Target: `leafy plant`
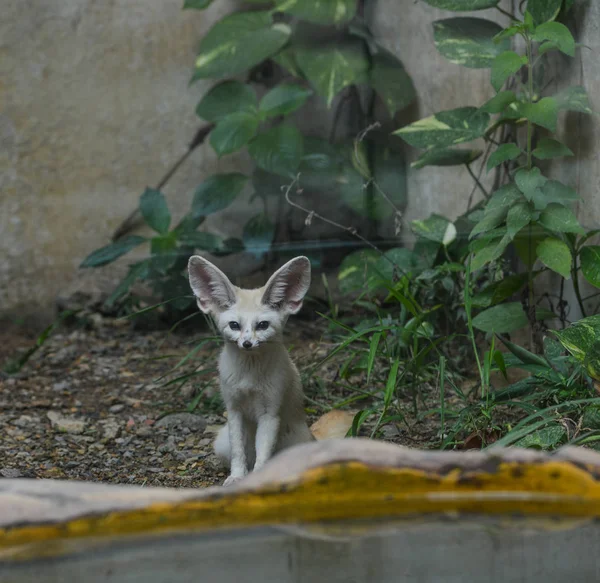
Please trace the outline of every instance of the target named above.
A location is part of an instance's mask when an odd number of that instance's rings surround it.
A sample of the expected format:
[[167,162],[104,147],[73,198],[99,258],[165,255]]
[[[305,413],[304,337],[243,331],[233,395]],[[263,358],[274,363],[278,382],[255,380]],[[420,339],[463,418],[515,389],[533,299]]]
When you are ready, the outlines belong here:
[[248,179],[242,174],[232,173],[215,175],[207,179],[196,191],[190,210],[176,226],[171,227],[171,215],[164,196],[159,190],[147,189],[140,198],[140,211],[146,223],[156,234],[152,237],[128,236],[95,251],[84,260],[80,267],[99,267],[112,262],[142,244],[149,245],[150,257],[131,264],[128,273],[106,301],[107,306],[111,307],[129,293],[131,286],[137,281],[148,282],[155,293],[168,302],[177,312],[187,311],[195,302],[189,291],[189,284],[183,274],[190,256],[198,249],[217,255],[226,255],[244,248],[243,242],[236,239],[225,240],[212,234],[196,231],[207,216],[228,206],[240,194]]
[[[485,159],[487,171],[495,169],[505,184],[490,195],[470,170],[484,197],[483,203],[467,217],[473,224],[470,234],[471,269],[475,274],[513,249],[527,267],[527,277],[509,275],[474,299],[485,310],[473,319],[473,326],[486,332],[512,332],[529,324],[539,330],[537,321],[554,317],[550,311],[537,308],[533,281],[539,273],[550,270],[567,279],[572,279],[581,312],[586,313],[579,287],[579,270],[590,284],[600,286],[600,248],[586,244],[598,231],[587,231],[581,226],[570,207],[579,197],[570,186],[545,177],[535,162],[573,155],[569,148],[554,137],[559,113],[566,110],[592,113],[583,87],[570,87],[555,96],[543,96],[541,69],[548,54],[558,51],[570,57],[574,57],[576,44],[568,28],[555,20],[562,9],[561,1],[528,0],[522,20],[511,14],[511,25],[504,29],[492,22],[481,18],[451,18],[433,23],[437,49],[450,61],[467,67],[491,69],[490,81],[497,94],[480,107],[468,106],[438,113],[401,128],[395,132],[409,144],[427,150],[412,166],[469,164],[483,154],[483,150],[461,150],[455,145],[481,139],[488,145]],[[457,11],[498,7],[498,1],[425,0],[436,7]],[[510,49],[510,40],[515,37],[521,37],[524,47],[523,54]],[[502,303],[523,288],[527,291],[522,302]],[[514,136],[514,141],[498,141],[498,134]],[[524,128],[526,134],[519,140],[518,128]]]
[[[177,297],[184,288],[182,271],[185,256],[195,249],[221,254],[247,250],[260,258],[277,246],[278,227],[285,219],[281,186],[301,172],[303,187],[318,197],[320,193],[335,198],[358,218],[371,224],[388,216],[373,193],[373,180],[387,188],[390,199],[401,206],[405,201],[403,158],[388,135],[367,136],[360,144],[360,164],[351,141],[336,138],[340,110],[348,104],[358,109],[360,129],[375,123],[375,102],[379,99],[390,117],[414,101],[415,89],[400,60],[377,44],[363,16],[362,0],[294,1],[271,0],[249,10],[240,9],[219,19],[201,40],[192,79],[218,79],[197,104],[196,114],[208,124],[203,132],[219,158],[246,149],[256,167],[251,177],[238,174],[216,174],[203,183],[195,193],[192,209],[182,224],[169,231],[170,216],[163,194],[150,188],[141,196],[140,211],[147,224],[158,234],[150,240],[151,258],[132,265],[128,275],[111,297],[110,303],[125,295],[135,280],[148,280],[164,300]],[[243,229],[243,244],[230,245],[210,234],[197,231],[206,216],[225,208],[237,198],[246,184],[253,187],[253,196],[263,201],[264,212],[249,218]],[[332,113],[330,135],[302,135],[296,114],[306,115],[317,99],[324,101]],[[148,240],[130,234],[93,253],[82,264],[93,268],[108,263]],[[185,0],[184,9],[205,10],[212,0]],[[286,238],[299,240],[301,233],[287,230]],[[182,305],[191,300],[176,300]]]

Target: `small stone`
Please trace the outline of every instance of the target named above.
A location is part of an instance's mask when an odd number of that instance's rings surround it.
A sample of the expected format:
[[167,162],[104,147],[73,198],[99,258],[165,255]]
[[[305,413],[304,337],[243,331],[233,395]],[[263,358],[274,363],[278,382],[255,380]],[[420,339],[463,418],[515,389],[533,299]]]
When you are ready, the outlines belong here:
[[151,429],[148,427],[141,427],[136,431],[136,435],[140,437],[146,437],[151,435],[152,433]]
[[114,413],[119,413],[123,411],[125,407],[125,405],[123,404],[118,404],[114,405],[109,408],[109,412]]
[[23,476],[23,475],[18,469],[14,468],[2,468],[4,469],[0,469],[0,475],[4,478],[13,479],[18,478]]
[[77,419],[70,417],[64,416],[60,413],[56,411],[48,411],[47,416],[50,421],[53,428],[61,432],[72,434],[81,434],[85,428],[86,420]]
[[164,453],[171,452],[175,451],[177,447],[175,441],[175,437],[171,435],[171,436],[168,437],[166,442],[158,447],[158,451]]
[[382,434],[388,439],[396,437],[400,435],[400,431],[399,430],[396,426],[392,425],[387,425],[382,428]]
[[20,427],[25,427],[35,422],[37,420],[32,417],[28,415],[21,415],[20,417],[12,422],[13,425]]
[[115,419],[109,419],[100,422],[103,427],[103,440],[108,440],[115,439],[119,432],[120,427]]
[[203,432],[206,427],[206,421],[200,416],[189,413],[175,413],[166,416],[157,421],[154,426],[158,428],[165,428],[169,429],[182,428],[180,429],[187,428],[192,431],[199,432]]
[[53,384],[52,386],[52,390],[59,392],[59,391],[63,391],[68,389],[69,385],[68,381],[61,381],[63,382],[58,382]]

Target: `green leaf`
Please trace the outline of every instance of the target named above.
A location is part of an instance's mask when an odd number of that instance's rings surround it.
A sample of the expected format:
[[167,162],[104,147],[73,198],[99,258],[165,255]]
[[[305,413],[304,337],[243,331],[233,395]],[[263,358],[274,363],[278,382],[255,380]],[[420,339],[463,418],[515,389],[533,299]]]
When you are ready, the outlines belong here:
[[575,190],[556,180],[549,180],[544,183],[541,190],[545,205],[553,203],[567,204],[571,202],[579,200],[579,196]]
[[580,252],[580,256],[581,270],[584,277],[588,282],[596,287],[600,288],[600,246],[584,246]]
[[545,184],[547,180],[541,173],[540,168],[535,167],[530,170],[522,169],[515,174],[515,183],[519,189],[528,200],[532,199],[537,189],[541,188]]
[[[517,357],[522,364],[536,366],[544,368],[548,368],[548,363],[542,357],[530,352],[524,348],[501,337],[500,339],[512,354]],[[528,274],[522,274],[526,276]]]
[[428,166],[452,166],[472,163],[475,160],[480,157],[483,152],[480,150],[474,150],[447,148],[429,150],[422,154],[418,159],[411,163],[411,167],[418,169]]
[[193,199],[191,210],[192,216],[206,216],[222,210],[229,206],[242,191],[248,180],[248,177],[239,173],[227,173],[223,174],[215,174],[206,179],[196,190]]
[[[532,37],[533,40],[537,42],[548,41],[552,42],[560,51],[572,57],[575,55],[575,41],[568,28],[563,24],[556,22],[546,22],[537,27]],[[559,8],[560,6],[560,0],[558,0]]]
[[373,250],[361,250],[348,255],[343,259],[338,272],[338,278],[340,290],[343,294],[347,294],[361,290],[366,288],[370,279],[379,277],[376,267],[381,256],[379,253]]
[[600,380],[600,315],[594,315],[577,321],[565,329],[560,331],[553,331],[558,340],[564,347],[575,359],[586,367],[588,374],[597,381]]
[[312,90],[293,83],[282,83],[271,90],[260,100],[259,111],[264,117],[273,117],[281,115],[288,115],[302,106],[313,93]]
[[499,146],[493,154],[489,158],[487,162],[487,168],[488,172],[493,168],[507,161],[515,159],[524,152],[514,143],[507,143]]
[[297,170],[303,155],[303,136],[295,126],[280,124],[255,137],[248,146],[248,151],[258,166],[268,172],[287,177],[292,177]]
[[400,61],[390,52],[380,49],[376,54],[371,57],[372,61],[369,76],[370,85],[384,102],[391,116],[411,104],[416,98],[416,91],[413,82]]
[[520,302],[509,302],[488,308],[473,318],[473,326],[480,330],[490,333],[509,333],[526,326],[528,322],[527,317]]
[[290,73],[294,77],[302,78],[303,75],[297,63],[294,50],[289,47],[285,47],[270,58],[278,65]]
[[526,27],[523,23],[518,23],[506,28],[495,37],[495,42],[500,42],[506,39],[512,38],[518,34],[524,32]]
[[570,279],[570,272],[572,264],[572,257],[568,246],[562,240],[552,237],[548,237],[538,244],[536,249],[538,257],[546,267],[557,273],[566,279]]
[[182,10],[188,9],[203,10],[207,8],[211,4],[213,0],[185,0]]
[[542,428],[526,435],[514,443],[512,447],[525,448],[531,448],[541,450],[550,450],[555,448],[562,443],[567,435],[565,427],[555,423],[547,427]]
[[477,223],[471,232],[469,238],[472,238],[479,234],[490,231],[502,223],[507,215],[507,207],[500,207],[485,213],[483,219]]
[[551,203],[541,214],[539,220],[542,225],[551,230],[556,232],[584,234],[585,232],[579,223],[573,212],[569,209],[558,203]]
[[417,121],[393,132],[394,135],[398,135],[411,146],[425,149],[446,147],[473,140],[480,137],[485,133],[489,120],[490,115],[473,107],[463,107],[441,112],[434,115]]
[[244,227],[243,232],[243,240],[246,250],[258,258],[259,258],[269,251],[275,232],[275,227],[266,214],[258,214],[251,218]]
[[528,282],[528,273],[522,273],[508,276],[499,281],[487,286],[484,290],[473,296],[472,301],[474,307],[485,308],[502,302],[509,298],[520,290]]
[[294,16],[302,20],[324,25],[331,24],[340,24],[348,21],[355,17],[357,5],[356,0],[276,0],[277,10]]
[[151,263],[151,259],[147,259],[130,265],[127,275],[123,278],[107,299],[105,300],[104,305],[111,308],[115,303],[126,295],[129,291],[132,285],[137,281],[147,276],[149,267]]
[[550,159],[565,156],[573,156],[574,154],[568,147],[555,139],[544,137],[539,140],[537,146],[532,152],[535,157],[541,160]]
[[250,113],[242,111],[229,115],[217,123],[216,127],[210,132],[210,141],[211,145],[219,157],[237,151],[247,144],[254,136],[259,125],[259,120],[255,113]]
[[304,47],[296,49],[296,60],[303,73],[315,88],[318,94],[325,98],[328,108],[332,105],[335,96],[344,88],[350,85],[366,81],[369,68],[369,63],[362,42],[346,42],[321,46]]
[[161,234],[167,233],[171,222],[171,216],[164,195],[158,190],[147,188],[142,195],[140,199],[140,211],[145,221],[152,229]]
[[554,132],[556,131],[557,118],[559,108],[556,100],[551,97],[545,97],[534,103],[521,103],[519,109],[523,116],[533,123]]
[[473,272],[477,271],[487,264],[498,259],[503,253],[510,242],[510,237],[506,234],[500,237],[495,237],[486,242],[483,246],[475,251],[475,254],[471,262],[471,268]]
[[507,217],[507,232],[512,240],[518,232],[524,227],[529,224],[532,218],[532,214],[529,203],[521,202],[510,208]]
[[224,242],[222,238],[211,233],[194,231],[195,232],[186,232],[181,234],[178,238],[179,243],[187,247],[204,250],[213,253],[221,251],[224,247]]
[[86,257],[80,266],[81,268],[98,267],[111,263],[134,248],[147,241],[145,237],[131,235],[120,239],[115,242],[96,250]]
[[488,113],[493,114],[501,113],[507,106],[516,101],[516,95],[513,91],[507,90],[498,93],[484,104],[480,109]]
[[517,202],[523,200],[523,197],[520,191],[515,184],[510,183],[501,187],[492,194],[486,205],[485,210],[486,213],[501,207],[510,207]]
[[174,264],[177,259],[179,254],[177,250],[177,240],[173,233],[162,236],[158,236],[151,239],[151,263],[152,269],[164,275],[165,275]]
[[499,91],[507,79],[512,75],[519,71],[521,67],[527,63],[527,57],[519,55],[513,51],[505,51],[496,57],[492,64],[491,79],[491,83],[495,90]]
[[499,0],[425,0],[426,3],[434,7],[446,10],[460,12],[481,10],[498,6]]
[[255,111],[257,104],[257,100],[255,92],[249,85],[236,81],[224,81],[211,88],[199,103],[196,109],[196,114],[203,119],[209,122],[217,122],[230,115],[242,111]]
[[510,48],[509,40],[498,43],[494,42],[494,37],[503,30],[498,24],[484,19],[468,17],[457,17],[433,22],[435,45],[439,52],[451,62],[460,65],[470,68],[487,68],[491,67],[496,57],[504,51]]
[[562,0],[528,0],[526,9],[533,19],[536,24],[540,24],[555,19],[559,12],[561,7]]
[[449,245],[456,237],[457,231],[453,223],[444,217],[439,215],[434,214],[424,220],[412,220],[411,227],[414,233],[429,240],[445,245]]
[[556,102],[559,110],[563,110],[579,112],[589,114],[594,113],[590,106],[586,90],[580,86],[570,86],[565,89],[554,96]]
[[545,230],[536,225],[530,225],[522,230],[514,237],[513,242],[517,254],[523,263],[528,267],[532,267],[537,259],[537,246],[546,236]]
[[258,64],[275,53],[285,45],[292,31],[289,26],[280,22],[273,24],[270,11],[254,11],[250,12],[235,12],[225,17],[214,25],[204,37],[201,42],[193,79],[206,78],[221,78],[237,75]]

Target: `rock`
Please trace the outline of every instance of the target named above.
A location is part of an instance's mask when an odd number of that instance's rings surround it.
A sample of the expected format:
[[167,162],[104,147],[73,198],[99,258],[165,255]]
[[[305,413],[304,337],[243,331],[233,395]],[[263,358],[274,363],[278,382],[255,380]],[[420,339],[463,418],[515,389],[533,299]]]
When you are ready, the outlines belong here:
[[58,382],[53,384],[52,386],[52,390],[56,391],[60,391],[67,390],[70,384],[66,381],[61,381],[63,382]]
[[20,417],[12,422],[13,425],[20,427],[26,427],[38,421],[40,421],[28,415],[21,415]]
[[392,425],[386,425],[381,430],[386,439],[391,439],[400,435],[400,431],[399,430],[396,426]]
[[125,405],[123,404],[115,404],[109,408],[109,411],[112,413],[119,413],[123,411],[125,407]]
[[10,479],[19,478],[23,476],[23,475],[18,469],[14,468],[2,468],[4,469],[0,469],[0,475],[4,478],[12,478]]
[[56,411],[48,411],[47,416],[50,421],[53,428],[61,432],[72,434],[81,434],[85,428],[86,420],[77,419],[70,417],[64,416],[60,413]]
[[118,423],[115,419],[111,418],[100,422],[103,427],[103,441],[107,441],[116,438],[119,432],[120,427]]
[[175,413],[173,414],[167,415],[159,420],[154,424],[154,427],[170,429],[182,428],[187,428],[195,432],[203,432],[206,427],[206,421],[201,417],[197,415],[189,413]]
[[177,446],[175,442],[175,437],[172,435],[168,436],[168,437],[166,442],[158,447],[158,451],[162,453],[166,453],[175,451],[177,448]]

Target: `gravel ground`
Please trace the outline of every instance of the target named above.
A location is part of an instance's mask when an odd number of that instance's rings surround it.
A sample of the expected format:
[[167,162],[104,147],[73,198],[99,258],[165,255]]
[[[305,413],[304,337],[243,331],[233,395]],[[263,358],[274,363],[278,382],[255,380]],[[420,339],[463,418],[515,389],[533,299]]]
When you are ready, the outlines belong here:
[[[189,349],[190,336],[168,335],[164,332],[133,332],[129,323],[97,317],[91,330],[62,330],[53,334],[16,376],[0,379],[0,477],[54,478],[181,487],[200,487],[212,485],[223,480],[226,474],[217,464],[211,450],[212,435],[225,420],[217,413],[192,414],[185,411],[193,395],[155,380],[167,372]],[[5,329],[0,336],[2,362],[30,344],[36,339],[17,329]],[[196,354],[192,366],[214,367],[214,350],[207,349]]]
[[[129,321],[106,318],[92,313],[85,320],[87,327],[64,327],[54,332],[18,373],[10,377],[0,376],[0,477],[50,478],[175,487],[203,487],[222,483],[226,475],[211,451],[215,432],[225,421],[218,396],[215,367],[218,347],[206,344],[173,373],[172,369],[190,350],[201,335],[170,334],[165,331],[139,331]],[[340,366],[346,358],[343,354],[319,369],[318,374],[305,379],[306,405],[310,423],[336,403],[347,401],[361,387],[384,389],[386,376],[367,382],[364,374],[339,382]],[[309,321],[296,318],[289,321],[287,344],[301,372],[307,371],[335,345],[322,341],[326,321]],[[410,431],[404,422],[390,423],[383,428],[380,438],[414,447],[439,447],[439,422],[430,416],[420,419],[410,417],[411,397],[405,394],[403,408],[409,418]],[[32,346],[37,337],[16,326],[0,326],[0,366]],[[196,383],[167,382],[195,369],[207,371]],[[425,409],[437,406],[437,397],[424,385]],[[362,434],[370,435],[374,418],[362,428]],[[363,408],[369,405],[364,402],[351,406]]]

